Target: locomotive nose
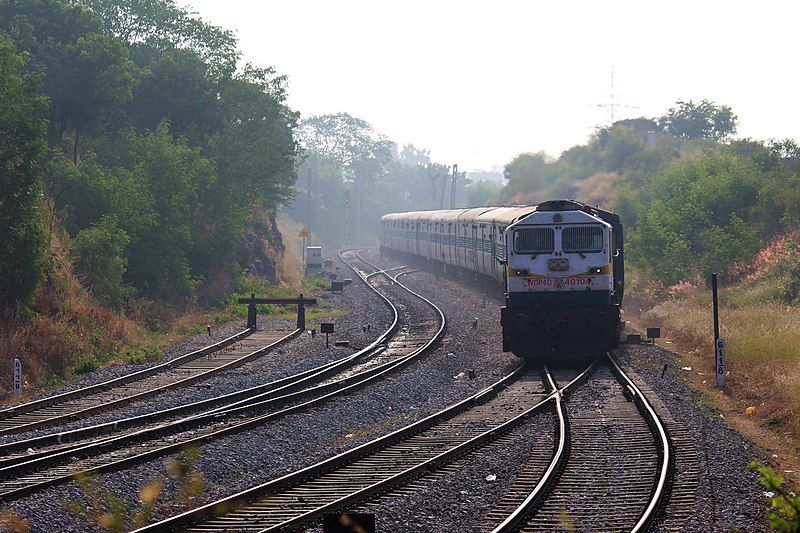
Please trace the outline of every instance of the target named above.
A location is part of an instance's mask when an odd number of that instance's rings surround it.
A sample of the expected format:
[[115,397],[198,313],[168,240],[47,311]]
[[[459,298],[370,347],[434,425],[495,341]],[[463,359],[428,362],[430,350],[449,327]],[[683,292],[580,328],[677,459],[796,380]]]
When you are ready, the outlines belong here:
[[530,319],[527,315],[523,314],[517,314],[512,321],[513,328],[517,331],[522,332],[528,331],[530,328]]

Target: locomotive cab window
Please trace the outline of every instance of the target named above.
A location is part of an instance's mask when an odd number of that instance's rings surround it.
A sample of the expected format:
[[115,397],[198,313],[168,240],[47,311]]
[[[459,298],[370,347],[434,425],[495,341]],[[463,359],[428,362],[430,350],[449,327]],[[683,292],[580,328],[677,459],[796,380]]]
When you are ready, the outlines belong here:
[[562,251],[566,253],[594,253],[603,251],[603,232],[601,227],[595,226],[589,226],[587,227],[571,227],[565,228],[562,232]]
[[554,230],[551,228],[522,228],[514,231],[514,252],[518,254],[533,254],[550,253],[554,251]]

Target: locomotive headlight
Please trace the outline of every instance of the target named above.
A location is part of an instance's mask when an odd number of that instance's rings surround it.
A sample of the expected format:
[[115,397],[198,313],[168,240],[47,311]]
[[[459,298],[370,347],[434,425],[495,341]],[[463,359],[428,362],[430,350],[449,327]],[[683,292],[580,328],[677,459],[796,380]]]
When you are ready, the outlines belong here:
[[602,267],[590,267],[587,271],[591,274],[601,274],[602,272]]
[[517,276],[522,276],[527,275],[529,271],[526,269],[516,269],[515,273],[516,273]]

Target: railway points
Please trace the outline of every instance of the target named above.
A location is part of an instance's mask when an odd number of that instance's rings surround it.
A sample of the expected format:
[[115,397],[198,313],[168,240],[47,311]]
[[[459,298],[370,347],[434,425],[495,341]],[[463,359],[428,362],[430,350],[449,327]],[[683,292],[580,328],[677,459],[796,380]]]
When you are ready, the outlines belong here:
[[[305,372],[266,386],[266,392],[260,392],[199,415],[175,419],[162,423],[151,423],[168,415],[173,417],[188,410],[197,410],[199,406],[189,405],[163,413],[116,422],[111,429],[128,428],[123,434],[104,434],[97,438],[80,439],[78,434],[70,436],[79,440],[65,445],[61,434],[50,436],[58,442],[30,458],[27,451],[0,460],[0,499],[16,498],[87,473],[100,472],[121,468],[181,449],[188,445],[202,443],[251,428],[294,412],[317,405],[338,395],[354,391],[402,367],[430,348],[444,330],[444,316],[428,301],[404,287],[397,279],[402,272],[393,276],[369,263],[353,252],[351,265],[369,285],[394,312],[395,319],[385,333],[364,350],[309,372]],[[45,441],[41,438],[16,443],[6,448],[20,450]],[[206,407],[211,402],[203,401],[201,407]]]
[[[429,486],[448,474],[456,477],[477,458],[489,460],[496,450],[536,428],[535,435],[548,435],[533,445],[531,454],[516,466],[515,482],[472,527],[481,531],[503,530],[501,525],[513,515],[520,517],[513,530],[552,530],[554,521],[562,520],[564,507],[570,509],[569,518],[582,529],[621,531],[637,530],[636,522],[652,520],[667,530],[679,530],[693,518],[690,510],[695,509],[699,459],[686,451],[695,444],[682,426],[658,398],[651,402],[674,447],[660,448],[653,427],[644,414],[647,409],[627,400],[637,397],[632,390],[653,399],[657,394],[619,361],[620,369],[631,375],[630,383],[619,377],[613,363],[602,359],[584,379],[562,393],[558,403],[552,395],[536,413],[507,431],[484,426],[494,417],[507,421],[514,416],[494,403],[495,408],[476,416],[481,422],[472,430],[484,429],[485,437],[472,442],[475,433],[457,431],[460,441],[443,446],[458,450],[451,454],[413,455],[411,445],[394,442],[401,452],[389,455],[395,463],[364,455],[362,463],[343,464],[315,479],[275,493],[269,504],[257,504],[256,487],[241,487],[236,496],[251,495],[236,501],[237,511],[216,518],[202,517],[200,509],[177,530],[193,527],[214,531],[234,524],[237,530],[282,530],[289,525],[314,528],[324,510],[376,512],[379,527],[383,522],[384,501],[398,497],[424,499]],[[423,295],[434,287],[434,276],[402,262],[382,261],[372,252],[348,252],[343,256],[354,264],[360,279],[366,279],[383,291],[402,290],[401,284]],[[492,312],[483,305],[483,291],[473,291],[474,296],[459,320],[449,325],[442,347],[443,352],[460,343],[461,319],[470,336],[481,334],[468,327],[477,318],[488,336],[497,328],[481,314]],[[362,360],[363,366],[340,368],[341,372],[321,377],[316,384],[327,387],[391,362],[378,357]],[[414,339],[416,325],[425,329],[424,321],[395,329],[396,338],[384,344],[399,347]],[[591,488],[580,485],[587,471],[603,477],[607,493],[591,494]],[[443,312],[452,313],[453,307],[464,307],[466,297],[450,288],[432,300],[454,299]],[[366,485],[347,493],[330,485],[333,480],[364,478]],[[569,382],[577,371],[556,367],[549,369],[556,387]],[[274,488],[310,467],[304,465],[258,486]],[[549,382],[546,377],[534,379],[538,397],[548,399]],[[151,528],[173,527],[176,519],[163,515]],[[255,501],[261,522],[246,527]],[[399,314],[419,319],[418,308],[400,308]],[[671,464],[667,482],[661,482],[662,465]],[[554,405],[561,403],[565,424],[560,424]],[[313,498],[326,491],[335,499],[321,502]],[[241,411],[259,408],[242,398]],[[584,499],[563,496],[586,490]],[[555,453],[559,442],[564,443],[560,461]],[[379,473],[369,471],[365,465],[378,466]],[[436,282],[455,285],[444,277]],[[230,502],[230,495],[213,503]],[[347,456],[348,448],[337,455],[340,459]],[[598,514],[607,517],[604,523],[597,520]],[[540,372],[527,367],[528,381],[532,372]],[[520,401],[500,402],[520,406]],[[408,456],[409,463],[397,461]],[[322,457],[319,465],[331,459]],[[382,439],[379,431],[374,441]]]

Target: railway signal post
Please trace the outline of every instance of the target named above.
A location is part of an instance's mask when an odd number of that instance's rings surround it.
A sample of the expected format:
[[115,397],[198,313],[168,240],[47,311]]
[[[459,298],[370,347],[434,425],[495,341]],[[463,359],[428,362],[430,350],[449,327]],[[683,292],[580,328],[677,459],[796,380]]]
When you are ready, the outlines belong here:
[[326,334],[326,349],[329,348],[329,334],[334,333],[334,323],[320,323],[320,332]]

